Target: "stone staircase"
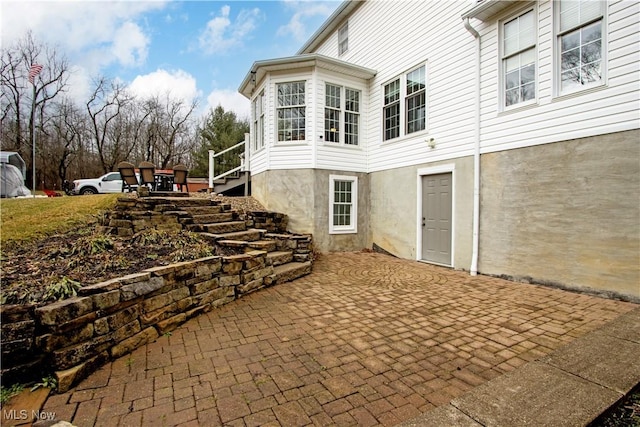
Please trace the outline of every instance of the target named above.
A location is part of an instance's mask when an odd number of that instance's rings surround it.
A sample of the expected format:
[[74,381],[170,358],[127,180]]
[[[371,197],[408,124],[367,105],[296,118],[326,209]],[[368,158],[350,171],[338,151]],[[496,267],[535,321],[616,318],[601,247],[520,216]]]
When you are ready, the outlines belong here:
[[[278,218],[284,215],[268,212],[249,212],[244,218],[229,205],[213,201],[208,205],[204,205],[200,202],[193,205],[186,204],[186,198],[180,201],[179,211],[164,211],[168,215],[177,215],[181,224],[189,231],[198,233],[217,246],[225,253],[231,254],[246,253],[254,251],[266,251],[267,264],[273,266],[272,284],[277,284],[293,280],[310,273],[312,267],[311,236],[286,233],[281,224],[276,221],[265,221],[265,217],[274,216]],[[254,224],[259,220],[268,228],[256,228],[249,226]]]
[[[267,263],[273,266],[274,274],[270,276],[269,285],[290,281],[310,273],[312,265],[312,241],[310,235],[299,235],[286,232],[286,216],[275,212],[249,212],[243,215],[232,209],[230,205],[203,198],[191,197],[150,197],[121,200],[117,209],[121,216],[112,217],[112,225],[126,222],[131,224],[132,230],[118,231],[119,235],[134,234],[147,224],[157,229],[161,223],[164,229],[169,218],[176,222],[175,227],[198,233],[217,246],[219,252],[226,255],[233,255],[259,251],[267,252]],[[261,228],[253,227],[257,224]]]

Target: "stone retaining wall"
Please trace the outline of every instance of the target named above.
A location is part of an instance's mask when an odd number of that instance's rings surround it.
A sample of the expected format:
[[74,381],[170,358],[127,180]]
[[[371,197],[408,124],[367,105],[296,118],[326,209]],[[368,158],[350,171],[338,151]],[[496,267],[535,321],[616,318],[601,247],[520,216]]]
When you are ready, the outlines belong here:
[[[176,327],[191,317],[232,301],[256,290],[276,283],[277,278],[265,251],[253,251],[245,254],[221,257],[217,256],[148,269],[138,273],[80,288],[78,296],[43,306],[0,306],[2,357],[2,383],[25,382],[40,379],[43,373],[54,371],[57,378],[59,391],[65,391],[105,362],[128,353]],[[308,257],[311,237],[278,235],[278,244],[293,250],[300,258]]]

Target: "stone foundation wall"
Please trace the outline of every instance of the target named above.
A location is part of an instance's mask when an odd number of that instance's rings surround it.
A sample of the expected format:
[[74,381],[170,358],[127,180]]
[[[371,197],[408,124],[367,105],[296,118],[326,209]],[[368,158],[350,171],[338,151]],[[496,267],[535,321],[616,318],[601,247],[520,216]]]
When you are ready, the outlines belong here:
[[[2,357],[2,381],[9,383],[15,381],[25,382],[40,379],[43,372],[54,371],[57,378],[59,391],[65,391],[105,362],[126,354],[176,327],[191,317],[232,301],[254,291],[276,283],[276,275],[264,251],[254,251],[239,255],[207,258],[148,269],[139,273],[83,287],[79,291],[78,296],[43,306],[0,306]],[[280,235],[279,244],[288,247],[299,257],[308,257],[311,249],[310,236],[292,236]]]

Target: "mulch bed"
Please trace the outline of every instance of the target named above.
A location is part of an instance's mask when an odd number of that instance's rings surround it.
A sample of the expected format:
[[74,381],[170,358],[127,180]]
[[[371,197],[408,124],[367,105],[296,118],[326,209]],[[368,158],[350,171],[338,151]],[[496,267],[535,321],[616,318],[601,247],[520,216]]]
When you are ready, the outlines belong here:
[[[100,224],[92,223],[66,233],[55,235],[25,243],[3,244],[1,257],[0,304],[23,304],[30,303],[41,304],[57,300],[60,296],[60,291],[56,292],[51,289],[69,288],[64,284],[73,283],[87,285],[141,271],[147,268],[213,255],[225,255],[230,253],[210,244],[195,233],[186,232],[170,233],[153,230],[146,230],[131,237],[124,238],[99,232]],[[202,195],[229,204],[241,213],[250,210],[264,210],[263,206],[250,197],[229,197]]]

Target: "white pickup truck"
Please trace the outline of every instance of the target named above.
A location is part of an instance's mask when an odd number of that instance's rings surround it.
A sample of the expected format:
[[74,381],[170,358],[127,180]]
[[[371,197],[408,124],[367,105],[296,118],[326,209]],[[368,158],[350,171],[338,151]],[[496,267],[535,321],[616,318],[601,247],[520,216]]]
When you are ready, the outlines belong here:
[[86,195],[108,193],[118,193],[122,191],[122,180],[119,172],[110,172],[100,177],[93,179],[79,179],[73,181],[73,187],[71,191],[73,195]]

